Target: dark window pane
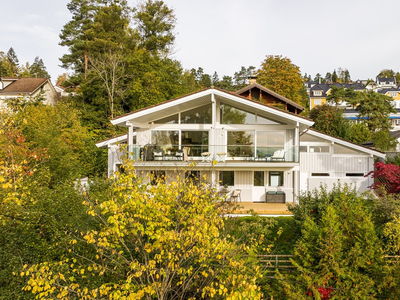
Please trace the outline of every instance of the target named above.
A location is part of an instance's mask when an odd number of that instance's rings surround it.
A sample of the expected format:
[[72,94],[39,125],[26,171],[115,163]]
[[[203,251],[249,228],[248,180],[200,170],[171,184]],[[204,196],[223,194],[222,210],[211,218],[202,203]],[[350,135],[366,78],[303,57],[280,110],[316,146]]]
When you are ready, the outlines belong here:
[[212,122],[212,105],[210,104],[208,105],[189,110],[181,113],[181,123],[184,124],[211,124]]
[[202,152],[208,152],[208,146],[209,142],[208,138],[209,132],[207,131],[182,131],[181,134],[181,143],[182,147],[185,147],[188,156],[196,156],[200,157]]
[[254,174],[254,186],[264,186],[264,171],[255,171]]
[[220,171],[219,175],[220,185],[225,186],[234,186],[234,171]]

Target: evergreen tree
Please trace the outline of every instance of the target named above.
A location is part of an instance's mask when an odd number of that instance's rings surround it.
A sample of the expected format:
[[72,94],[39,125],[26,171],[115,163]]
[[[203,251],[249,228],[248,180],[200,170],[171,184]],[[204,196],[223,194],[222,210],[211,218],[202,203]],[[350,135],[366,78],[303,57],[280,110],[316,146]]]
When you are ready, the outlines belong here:
[[325,104],[316,107],[310,111],[309,117],[314,120],[313,128],[319,131],[341,138],[348,140],[351,140],[352,134],[351,124],[349,120],[343,117],[343,110],[336,107]]
[[235,89],[238,90],[244,87],[248,84],[248,78],[254,74],[256,68],[253,66],[246,67],[242,66],[240,70],[240,71],[234,73],[233,79],[234,81]]
[[225,90],[230,91],[234,91],[235,89],[234,85],[233,84],[233,80],[231,76],[227,76],[225,75],[219,83],[219,87]]
[[329,72],[327,72],[325,76],[325,80],[327,83],[331,83],[332,81],[332,74]]
[[314,81],[319,82],[320,80],[322,84],[324,80],[323,79],[321,74],[319,73],[318,72],[314,78]]
[[331,81],[332,79],[332,83],[337,83],[338,81],[338,76],[336,72],[336,70],[334,70],[332,74]]
[[356,109],[359,113],[359,119],[364,121],[368,127],[371,132],[374,133],[380,130],[384,130],[389,131],[391,127],[389,116],[392,113],[396,113],[396,111],[393,107],[392,103],[393,99],[391,97],[380,94],[373,91],[367,92],[363,91],[360,95],[356,104]]
[[88,56],[87,39],[85,32],[89,28],[93,21],[95,16],[98,2],[97,0],[72,0],[67,6],[72,15],[72,20],[67,23],[63,28],[59,36],[61,40],[60,45],[69,47],[69,54],[64,54],[60,59],[62,63],[62,67],[66,69],[72,68],[77,75],[82,74],[86,76],[88,67],[87,54]]
[[346,69],[344,72],[344,83],[349,83],[351,80],[350,74],[348,70]]
[[159,0],[148,0],[144,3],[139,5],[134,17],[140,37],[140,46],[144,48],[152,54],[157,54],[168,55],[175,40],[175,36],[173,32],[175,27],[176,19],[174,11],[164,4],[164,2]]
[[293,275],[288,275],[285,279],[291,281],[283,283],[286,292],[290,299],[306,299],[311,296],[317,299],[375,299],[376,295],[384,296],[392,283],[389,269],[383,260],[383,253],[380,242],[377,237],[371,217],[365,206],[365,200],[354,191],[339,186],[329,193],[323,190],[312,195],[301,196],[299,200],[299,207],[293,208],[294,218],[301,222],[302,236],[296,245],[293,263],[296,267],[297,272]]
[[34,61],[32,65],[29,68],[29,72],[32,77],[41,77],[50,78],[50,76],[47,71],[45,66],[43,60],[36,56]]
[[212,85],[217,87],[218,86],[220,81],[219,78],[219,77],[216,71],[215,71],[212,77]]
[[20,71],[19,70],[19,61],[15,52],[13,48],[12,47],[8,50],[7,55],[7,60],[9,64],[8,67],[9,68],[7,72],[9,75],[10,76],[19,76]]

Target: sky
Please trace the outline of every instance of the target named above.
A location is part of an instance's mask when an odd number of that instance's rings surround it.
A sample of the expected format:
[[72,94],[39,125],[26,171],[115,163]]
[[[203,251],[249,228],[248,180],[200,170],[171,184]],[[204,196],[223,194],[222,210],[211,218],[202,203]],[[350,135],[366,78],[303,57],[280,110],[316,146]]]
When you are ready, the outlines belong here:
[[[400,60],[398,56],[400,48],[400,40],[397,35],[400,0],[388,0],[384,2],[368,0],[300,0],[163,0],[167,5],[175,11],[177,22],[175,30],[176,36],[173,57],[181,62],[184,69],[203,67],[205,73],[212,75],[216,71],[221,79],[223,75],[233,76],[242,67],[254,66],[258,69],[267,55],[279,55],[290,58],[293,63],[299,66],[302,74],[306,73],[314,77],[316,73],[325,74],[339,68],[348,69],[352,80],[375,78],[382,69],[391,69],[400,72]],[[63,27],[72,17],[66,6],[69,0],[13,0],[0,4],[0,51],[7,52],[9,48],[13,47],[21,64],[32,63],[37,55],[42,58],[54,84],[57,77],[68,70],[61,69],[59,57],[68,52],[68,48],[59,46],[59,35]],[[132,7],[138,4],[137,0],[127,0]]]

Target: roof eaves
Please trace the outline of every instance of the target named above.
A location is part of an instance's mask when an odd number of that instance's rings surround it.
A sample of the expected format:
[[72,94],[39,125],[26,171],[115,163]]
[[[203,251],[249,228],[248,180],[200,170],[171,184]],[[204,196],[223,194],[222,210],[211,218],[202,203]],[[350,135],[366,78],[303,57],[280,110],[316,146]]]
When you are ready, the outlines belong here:
[[99,148],[101,148],[117,142],[119,142],[127,139],[128,134],[123,134],[118,136],[109,138],[102,141],[97,142],[95,145]]

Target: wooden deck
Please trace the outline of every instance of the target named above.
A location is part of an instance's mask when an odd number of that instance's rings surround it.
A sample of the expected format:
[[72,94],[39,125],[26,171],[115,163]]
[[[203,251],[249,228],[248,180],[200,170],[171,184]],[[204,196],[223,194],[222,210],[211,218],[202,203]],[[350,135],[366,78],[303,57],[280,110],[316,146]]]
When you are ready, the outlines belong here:
[[250,210],[253,210],[259,214],[276,215],[291,215],[287,208],[287,204],[285,203],[263,203],[243,202],[239,202],[234,204],[240,205],[238,206],[240,207],[233,212],[243,214]]

